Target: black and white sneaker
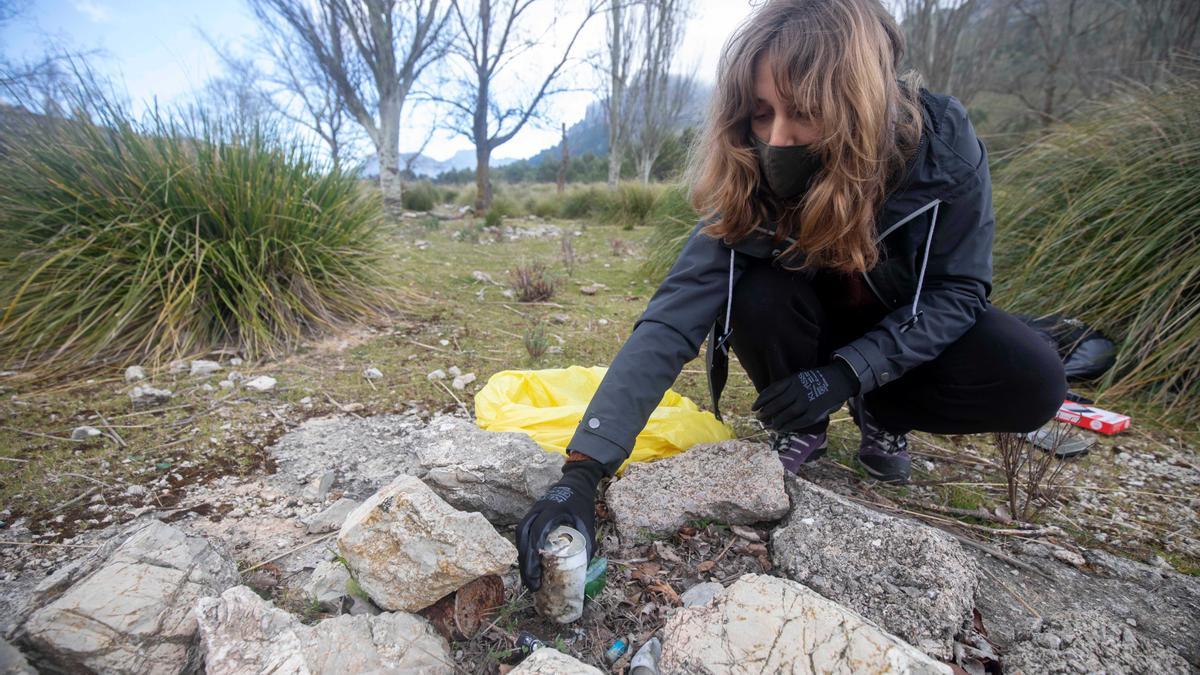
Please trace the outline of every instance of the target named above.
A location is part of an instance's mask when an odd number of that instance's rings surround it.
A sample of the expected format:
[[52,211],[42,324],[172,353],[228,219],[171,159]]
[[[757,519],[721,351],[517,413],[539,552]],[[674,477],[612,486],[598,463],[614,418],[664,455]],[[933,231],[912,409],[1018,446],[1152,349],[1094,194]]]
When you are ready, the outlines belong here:
[[771,446],[778,454],[785,469],[792,474],[797,474],[801,466],[815,461],[825,454],[827,447],[827,435],[824,431],[818,434],[791,432],[772,432]]
[[895,434],[883,429],[865,408],[862,395],[858,395],[850,399],[849,404],[850,413],[862,433],[857,460],[869,475],[882,482],[897,483],[907,483],[911,473],[911,459],[908,453],[906,433]]

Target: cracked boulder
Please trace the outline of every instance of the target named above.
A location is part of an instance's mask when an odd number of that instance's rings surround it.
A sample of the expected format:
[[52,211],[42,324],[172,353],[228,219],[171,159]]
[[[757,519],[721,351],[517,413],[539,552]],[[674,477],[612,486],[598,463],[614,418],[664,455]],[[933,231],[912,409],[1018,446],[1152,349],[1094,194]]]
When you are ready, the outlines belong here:
[[561,477],[562,455],[545,451],[526,434],[518,432],[494,432],[482,430],[471,420],[451,415],[436,415],[426,424],[415,416],[390,414],[362,418],[340,417],[312,418],[282,437],[269,450],[279,469],[269,480],[287,490],[300,490],[332,472],[338,477],[331,487],[341,490],[347,498],[364,499],[402,473],[419,477],[450,504],[462,510],[477,511],[496,524],[517,524],[536,499]]
[[203,538],[190,537],[175,528],[154,519],[130,535],[104,561],[94,561],[92,570],[76,567],[43,589],[50,595],[66,588],[54,599],[34,612],[21,628],[22,641],[30,645],[40,659],[62,670],[115,673],[176,673],[190,667],[197,626],[190,609],[199,598],[217,594],[240,582],[235,563]]
[[679,454],[651,462],[629,464],[621,478],[611,483],[606,492],[606,500],[623,541],[635,542],[649,535],[668,535],[695,519],[710,519],[727,524],[748,524],[781,518],[787,513],[789,502],[784,486],[784,470],[777,456],[766,444],[734,440],[712,443],[699,443]]
[[788,478],[787,483],[793,509],[783,523],[771,533],[772,562],[789,577],[878,623],[881,627],[939,658],[952,657],[954,636],[970,622],[979,575],[977,563],[952,537],[934,528],[873,511],[802,479]]
[[530,436],[519,432],[495,432],[483,430],[471,421],[447,415],[433,417],[427,427],[413,434],[412,440],[419,468],[415,473],[450,505],[462,510],[479,512],[495,524],[517,524],[536,500],[561,478],[562,456],[542,449]]
[[716,596],[711,603],[682,609],[673,614],[664,626],[661,671],[664,675],[688,673],[844,673],[877,672],[950,675],[951,669],[856,613],[829,600],[798,583],[768,575],[746,574]]
[[516,562],[517,552],[513,544],[499,534],[481,514],[459,511],[448,504],[416,477],[400,475],[390,484],[374,494],[348,516],[337,537],[338,548],[360,586],[378,606],[388,610],[418,611],[432,604],[442,597],[480,576],[505,573]]
[[244,586],[236,586],[215,597],[203,598],[195,606],[195,615],[199,625],[206,671],[210,675],[232,675],[244,673],[289,673],[293,674],[410,672],[427,674],[454,673],[448,644],[423,617],[403,612],[353,616],[341,615],[310,626],[301,624],[296,617],[275,607]]

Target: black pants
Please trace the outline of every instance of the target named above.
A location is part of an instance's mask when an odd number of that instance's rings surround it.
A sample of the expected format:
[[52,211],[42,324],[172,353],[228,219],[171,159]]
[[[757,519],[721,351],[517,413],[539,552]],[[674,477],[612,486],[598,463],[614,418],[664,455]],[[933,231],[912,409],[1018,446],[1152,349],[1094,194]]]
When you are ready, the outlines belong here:
[[[962,434],[988,432],[1027,432],[1038,428],[1054,416],[1066,394],[1067,384],[1060,357],[1029,326],[995,306],[989,306],[969,330],[934,359],[911,369],[902,376],[864,395],[864,405],[883,428],[895,434],[916,430],[942,434]],[[871,293],[867,305],[847,305],[847,278],[824,269],[815,273],[785,270],[766,258],[752,260],[735,286],[732,305],[730,345],[758,391],[795,372],[829,363],[833,350],[862,335],[889,312]],[[828,418],[800,431],[814,434],[826,430]]]

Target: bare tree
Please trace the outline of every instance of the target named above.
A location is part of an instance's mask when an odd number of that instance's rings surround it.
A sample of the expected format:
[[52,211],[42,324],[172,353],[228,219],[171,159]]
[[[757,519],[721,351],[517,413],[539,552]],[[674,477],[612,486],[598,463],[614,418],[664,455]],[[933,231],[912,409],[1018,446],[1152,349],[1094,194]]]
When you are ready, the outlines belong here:
[[1173,71],[1190,53],[1193,58],[1200,45],[1200,3],[1193,0],[1112,0],[1122,8],[1120,20],[1108,33],[1108,37],[1102,41],[1105,48],[1095,56],[1105,63],[1106,69],[1116,77],[1147,83],[1159,82],[1165,72]]
[[336,81],[330,75],[329,71],[311,58],[294,58],[298,54],[307,54],[293,33],[272,35],[261,47],[272,59],[277,68],[269,81],[274,85],[273,98],[281,115],[313,132],[328,148],[333,165],[339,168],[351,153],[355,138],[354,123],[345,99],[339,95]]
[[632,58],[637,46],[636,40],[639,22],[638,10],[642,0],[613,0],[610,4],[606,26],[607,56],[607,69],[600,71],[604,74],[605,94],[603,102],[608,115],[608,189],[616,190],[620,177],[623,145],[630,128],[629,106],[625,105],[625,92],[630,74]]
[[540,84],[525,101],[502,106],[491,86],[499,74],[518,57],[544,40],[523,37],[529,10],[537,0],[473,0],[450,0],[460,32],[449,51],[466,65],[467,72],[449,85],[456,93],[450,96],[431,94],[430,98],[448,104],[453,112],[450,127],[472,141],[476,149],[476,212],[489,209],[492,199],[489,164],[492,151],[512,139],[537,112],[545,99],[563,90],[552,87],[562,73],[581,32],[591,18],[600,11],[600,0],[591,0],[562,53],[546,73]]
[[77,52],[55,45],[41,55],[29,60],[13,63],[0,61],[0,100],[38,114],[54,117],[68,117],[78,119],[91,119],[108,108],[121,108],[129,106],[127,98],[108,77],[98,72],[93,62],[98,55],[97,51]]
[[429,127],[425,137],[418,149],[414,152],[408,154],[404,159],[403,175],[413,175],[416,162],[421,158],[426,148],[433,137],[438,127],[435,125]]
[[443,30],[450,14],[438,10],[439,0],[249,0],[256,17],[273,35],[288,36],[284,44],[292,44],[299,51],[288,56],[308,61],[328,79],[344,107],[372,141],[379,161],[381,189],[386,202],[398,205],[403,194],[399,160],[400,121],[406,101],[415,84],[429,65],[444,56],[447,42]]
[[654,163],[657,159],[667,138],[674,132],[685,106],[690,99],[695,83],[694,73],[684,77],[672,77],[670,70],[683,39],[685,25],[690,9],[690,0],[645,0],[641,24],[644,51],[634,85],[638,99],[637,103],[641,118],[635,133],[637,166],[642,182],[648,184]]
[[566,123],[564,121],[561,125],[561,155],[559,168],[557,178],[557,194],[564,194],[568,166],[569,164],[569,152]]
[[966,104],[986,85],[987,75],[995,66],[996,56],[1005,36],[1010,4],[1009,0],[896,0],[893,9],[905,33],[910,65],[920,72],[932,90],[952,93]]
[[1021,41],[1027,48],[1013,51],[1018,72],[1010,81],[1008,92],[1016,96],[1043,126],[1059,121],[1096,91],[1082,91],[1083,87],[1091,87],[1078,67],[1091,51],[1091,47],[1104,32],[1103,28],[1119,16],[1122,8],[1106,3],[1082,2],[1078,0],[1012,0],[1014,8],[1020,18],[1019,31],[1029,39]]
[[236,57],[218,50],[225,65],[225,73],[210,78],[197,94],[197,101],[205,115],[214,115],[233,132],[244,133],[271,120],[277,113],[277,108],[268,92],[263,86],[264,77],[251,60]]

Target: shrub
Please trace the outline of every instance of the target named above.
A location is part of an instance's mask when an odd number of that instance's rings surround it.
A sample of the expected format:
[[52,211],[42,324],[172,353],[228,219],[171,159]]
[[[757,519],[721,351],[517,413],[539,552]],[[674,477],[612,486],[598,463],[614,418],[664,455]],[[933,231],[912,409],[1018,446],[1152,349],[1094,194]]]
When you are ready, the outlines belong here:
[[561,201],[561,216],[565,218],[579,219],[603,215],[607,210],[609,203],[609,198],[607,192],[592,186],[584,188],[575,188],[566,191]]
[[501,210],[494,207],[489,209],[485,217],[485,225],[488,227],[500,227],[503,223],[503,219],[504,217]]
[[563,205],[561,200],[556,195],[539,198],[534,198],[532,207],[529,209],[529,213],[547,219],[558,218],[562,216]]
[[510,273],[510,285],[515,292],[518,300],[522,302],[536,302],[548,300],[552,297],[556,289],[556,280],[548,276],[544,264],[539,261],[528,265],[519,265]]
[[992,433],[993,442],[998,458],[998,464],[1004,473],[1007,504],[1012,518],[1024,522],[1032,522],[1045,506],[1053,502],[1065,483],[1066,462],[1057,457],[1058,450],[1072,435],[1073,426],[1062,422],[1051,422],[1047,436],[1047,449],[1040,448],[1023,434],[1004,432]]
[[520,215],[521,211],[518,206],[515,200],[509,196],[498,192],[494,192],[492,202],[489,208],[489,213],[493,212],[497,214],[501,217],[512,217]]
[[621,225],[626,229],[631,229],[635,226],[648,224],[653,218],[656,202],[661,190],[653,186],[644,185],[639,183],[621,183],[615,192],[610,193],[608,203],[602,218],[609,224]]
[[433,209],[439,200],[439,190],[428,181],[421,181],[404,185],[401,200],[404,210],[427,212]]
[[1133,393],[1167,411],[1178,408],[1192,421],[1200,416],[1200,288],[1200,175],[1200,81],[1179,79],[1159,91],[1133,87],[1119,92],[1110,102],[1096,103],[1073,121],[1051,128],[994,171],[994,202],[997,221],[994,302],[1008,310],[1035,314],[1059,312],[1082,320],[1111,336],[1119,345],[1115,366],[1097,382],[1102,397]]
[[234,346],[253,358],[293,347],[311,329],[329,328],[395,307],[401,291],[383,268],[388,257],[381,232],[382,210],[378,192],[362,190],[352,173],[321,168],[308,147],[284,142],[264,127],[235,134],[200,116],[181,123],[154,117],[136,123],[125,111],[106,108],[96,123],[70,121],[48,122],[35,134],[10,135],[0,159],[0,350],[10,366],[42,374],[76,371],[108,362],[156,364],[221,346]]

